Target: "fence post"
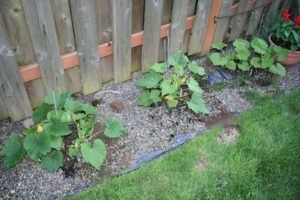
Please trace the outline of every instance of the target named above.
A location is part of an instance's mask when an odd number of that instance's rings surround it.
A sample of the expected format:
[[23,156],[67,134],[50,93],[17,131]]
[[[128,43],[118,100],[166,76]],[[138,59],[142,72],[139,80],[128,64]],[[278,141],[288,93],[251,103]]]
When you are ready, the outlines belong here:
[[94,0],[71,0],[70,2],[72,14],[75,36],[77,49],[79,57],[80,69],[81,78],[82,86],[82,90],[84,94],[88,94],[94,92],[98,90],[102,87],[102,77],[98,52],[97,32],[96,25],[95,4]]
[[199,53],[203,44],[203,42],[206,26],[207,28],[208,18],[209,13],[211,6],[211,1],[202,0],[198,0],[198,2],[196,14],[196,18],[193,26],[191,38],[189,43],[189,47],[188,54],[191,55],[197,53]]
[[65,91],[64,75],[64,71],[61,64],[59,46],[54,23],[51,7],[50,0],[21,0],[23,7],[28,28],[32,39],[35,53],[41,74],[43,82],[45,89],[48,94],[53,91]]
[[113,34],[113,56],[114,82],[117,83],[130,79],[131,67],[131,45],[132,23],[132,0],[112,0],[112,4]]
[[[21,81],[20,75],[18,70],[18,66],[15,57],[15,55],[8,41],[8,37],[1,14],[0,15],[0,74],[0,98],[4,103],[6,110],[13,121],[16,121],[31,115],[32,111],[30,103],[22,80]],[[4,111],[3,105],[1,105],[1,111]]]
[[148,71],[149,67],[154,64],[158,62],[160,37],[160,30],[162,18],[163,4],[163,0],[146,0],[145,2],[144,31],[144,41],[142,49],[142,71],[144,72]]
[[169,55],[175,54],[178,50],[182,50],[183,46],[185,29],[185,25],[188,11],[188,6],[190,2],[190,0],[173,0],[172,12],[171,25],[170,36]]

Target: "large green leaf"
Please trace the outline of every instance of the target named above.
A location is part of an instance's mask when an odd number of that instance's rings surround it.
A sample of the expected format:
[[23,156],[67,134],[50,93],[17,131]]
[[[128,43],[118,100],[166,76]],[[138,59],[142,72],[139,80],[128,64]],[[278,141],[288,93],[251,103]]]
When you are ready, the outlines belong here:
[[240,64],[238,64],[238,68],[243,71],[249,71],[250,67],[249,63],[246,61],[242,61],[242,63]]
[[174,67],[176,75],[180,77],[184,75],[184,65],[179,64],[175,64],[177,65],[174,65]]
[[89,104],[84,104],[78,101],[74,100],[70,98],[67,98],[65,102],[64,107],[66,111],[75,112],[83,111],[87,114],[91,114],[94,115],[98,114],[97,109],[91,105]]
[[274,62],[274,58],[271,56],[267,54],[265,54],[265,55],[261,57],[261,67],[264,68],[268,68],[272,66]]
[[284,48],[282,48],[278,46],[274,46],[273,48],[276,53],[277,53],[278,61],[285,61],[288,53],[288,50]]
[[62,148],[62,142],[63,144],[62,138],[63,137],[59,136],[50,135],[50,139],[51,147],[52,148],[59,150]]
[[160,95],[164,96],[168,94],[172,94],[176,92],[177,91],[177,87],[175,83],[172,80],[172,78],[169,78],[163,81],[162,82],[160,86],[161,90],[162,88],[162,94]]
[[179,102],[178,101],[177,99],[173,97],[174,98],[166,100],[167,105],[169,108],[173,108],[177,106]]
[[47,115],[47,113],[53,109],[53,106],[49,105],[45,103],[43,103],[36,109],[35,109],[32,115],[33,122],[37,124],[46,119]]
[[262,68],[261,65],[260,61],[261,61],[259,57],[254,57],[250,60],[250,64],[255,68]]
[[236,55],[238,59],[243,61],[247,61],[250,55],[250,53],[248,49],[244,48],[237,48],[236,51],[237,54]]
[[25,151],[21,137],[16,133],[13,133],[9,138],[5,140],[4,145],[2,151],[2,153],[4,157],[4,167],[7,168],[11,168],[21,162],[26,152]]
[[226,57],[221,57],[219,53],[213,53],[209,55],[209,58],[213,64],[213,65],[220,66],[225,66],[227,64],[228,60]]
[[105,159],[106,155],[106,152],[105,145],[100,139],[96,139],[92,145],[88,143],[83,143],[80,145],[80,149],[83,157],[85,161],[89,163],[97,169],[99,170],[101,165]]
[[271,72],[280,76],[283,77],[286,75],[286,71],[285,67],[280,64],[281,63],[276,63],[276,65],[272,65],[270,68],[270,70]]
[[54,120],[49,122],[44,125],[45,130],[49,135],[60,136],[65,136],[70,134],[71,132],[70,127],[69,129],[68,123],[59,121],[60,120]]
[[233,60],[229,60],[227,64],[226,65],[226,66],[229,70],[234,71],[236,70],[237,65]]
[[107,137],[114,138],[122,136],[124,134],[125,130],[121,122],[119,121],[115,118],[112,117],[108,119],[105,122],[105,128],[104,133]]
[[216,42],[212,44],[212,48],[216,49],[221,50],[228,45],[222,42]]
[[198,66],[198,64],[194,61],[192,61],[192,62],[188,64],[188,69],[195,74],[197,74],[201,76],[205,75],[205,69],[202,67]]
[[233,43],[233,46],[239,49],[248,49],[250,46],[249,42],[247,40],[241,39],[235,39]]
[[64,112],[63,110],[51,110],[51,111],[47,113],[47,118],[49,121],[54,120],[60,120]]
[[31,134],[26,136],[24,140],[24,147],[27,152],[27,153],[32,160],[37,161],[38,161],[41,156],[46,154],[46,153],[50,152],[51,148],[51,144],[50,137],[48,134],[42,133],[40,134]]
[[153,104],[154,103],[151,98],[150,96],[150,92],[142,92],[139,96],[138,101],[138,105],[147,107]]
[[140,79],[135,82],[136,86],[143,88],[149,88],[147,89],[156,88],[159,86],[159,82],[162,80],[162,76],[159,73],[151,72],[145,75]]
[[41,163],[42,166],[51,173],[53,173],[57,171],[59,167],[63,166],[63,155],[61,151],[55,150],[50,153],[47,154],[42,158]]
[[150,93],[150,98],[154,104],[155,103],[161,102],[160,91],[161,90],[152,90]]
[[82,111],[83,111],[88,115],[97,115],[98,113],[97,109],[91,105],[89,104],[82,104]]
[[193,92],[199,93],[202,94],[203,92],[203,91],[199,86],[198,82],[192,77],[187,81],[187,85],[189,89]]
[[167,70],[167,66],[164,62],[162,63],[158,63],[154,64],[151,68],[150,66],[150,70],[153,70],[154,72],[161,73],[165,73]]
[[267,52],[268,48],[268,44],[263,40],[259,38],[254,38],[251,42],[251,46],[254,50],[257,53],[261,54],[265,54]]
[[189,61],[187,57],[183,52],[179,51],[176,54],[172,55],[168,58],[168,63],[173,66],[178,65],[178,64],[184,66],[186,65],[188,61]]
[[202,94],[197,93],[193,93],[192,97],[190,101],[187,101],[188,108],[189,107],[193,112],[197,113],[201,113],[208,114],[209,112],[209,111],[201,95]]
[[60,93],[54,93],[56,92],[48,94],[45,98],[44,101],[44,102],[50,105],[52,105],[56,104],[56,107],[59,108],[63,108],[64,105],[66,100],[67,99],[71,97],[69,93],[68,92]]

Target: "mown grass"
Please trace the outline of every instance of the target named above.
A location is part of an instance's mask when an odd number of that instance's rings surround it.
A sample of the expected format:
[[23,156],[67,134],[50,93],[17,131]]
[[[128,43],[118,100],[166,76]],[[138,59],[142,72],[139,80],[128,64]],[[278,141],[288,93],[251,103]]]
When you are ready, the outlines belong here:
[[[257,95],[253,97],[257,103],[256,107],[241,115],[235,122],[241,127],[241,134],[235,144],[221,144],[216,140],[216,136],[222,133],[222,128],[218,127],[169,154],[169,155],[141,168],[134,172],[107,181],[100,185],[70,198],[71,199],[173,199],[260,199],[300,199],[300,120],[299,116],[300,108],[300,90],[287,96],[267,97],[261,98]],[[200,169],[196,166],[199,159],[207,163],[207,169]]]

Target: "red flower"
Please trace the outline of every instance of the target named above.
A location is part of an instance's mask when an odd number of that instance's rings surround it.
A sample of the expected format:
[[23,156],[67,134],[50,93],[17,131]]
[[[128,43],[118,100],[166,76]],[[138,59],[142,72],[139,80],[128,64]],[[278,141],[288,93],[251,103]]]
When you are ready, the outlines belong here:
[[282,17],[284,21],[289,21],[290,19],[291,14],[289,12],[286,8],[283,12]]
[[300,15],[298,16],[294,19],[295,24],[298,26],[300,26]]

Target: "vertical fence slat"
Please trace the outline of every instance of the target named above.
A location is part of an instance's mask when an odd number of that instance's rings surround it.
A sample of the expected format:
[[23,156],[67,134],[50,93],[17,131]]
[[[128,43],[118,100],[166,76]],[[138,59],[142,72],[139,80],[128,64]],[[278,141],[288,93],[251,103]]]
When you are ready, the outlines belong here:
[[[213,42],[223,41],[224,38],[227,33],[228,27],[230,20],[230,18],[228,17],[224,18],[222,18],[216,19],[216,23],[217,23],[215,32],[213,40]],[[231,12],[231,8],[232,6],[233,0],[223,0],[221,8],[219,17],[225,16],[229,16]]]
[[[145,0],[132,0],[132,7],[133,5],[132,12],[132,21],[132,34],[139,32],[143,30],[144,18],[144,6]],[[142,46],[139,46],[132,48],[131,53],[132,57],[131,58],[131,72],[133,72],[140,71],[142,67],[141,61],[142,51]]]
[[268,25],[268,24],[272,22],[273,19],[274,21],[274,16],[275,18],[278,10],[278,7],[280,3],[280,0],[273,0],[268,12],[265,19],[264,24]]
[[263,12],[264,8],[264,0],[257,0],[256,3],[255,7],[260,7],[258,8],[252,12],[249,22],[248,28],[246,34],[248,35],[246,36],[255,34],[256,31],[260,22]]
[[163,4],[163,0],[146,0],[145,3],[145,9],[144,36],[144,42],[142,48],[142,71],[145,72],[149,69],[149,67],[157,62],[158,62],[159,47],[160,37],[160,30],[162,18]]
[[193,26],[191,38],[189,44],[189,49],[188,54],[191,55],[197,53],[199,53],[203,44],[203,42],[204,36],[208,21],[208,17],[211,6],[211,1],[202,0],[198,0],[198,2],[196,14],[196,18]]
[[172,12],[171,25],[170,36],[169,53],[170,55],[175,54],[178,50],[182,50],[185,30],[185,24],[187,16],[188,8],[188,7],[190,0],[183,0],[185,1],[179,0],[174,0],[173,3]]
[[102,87],[102,77],[100,65],[100,61],[98,53],[97,31],[96,27],[95,2],[92,0],[71,0],[70,3],[71,7],[74,30],[77,49],[79,57],[80,68],[80,72],[82,85],[82,90],[84,94],[88,94],[94,92],[98,90]]
[[[189,52],[188,51],[190,41],[191,37],[191,32],[192,32],[190,28],[189,30],[185,30],[183,42],[181,50],[185,53]],[[189,0],[188,10],[187,13],[187,17],[190,17],[195,15],[196,8],[197,4],[197,0]]]
[[220,16],[220,11],[222,4],[223,0],[212,0],[212,4],[211,9],[209,14],[208,23],[205,34],[204,41],[201,52],[202,55],[206,54],[210,51],[214,36],[216,28],[215,17]]
[[[232,20],[232,25],[230,34],[229,39],[229,41],[233,41],[235,39],[241,36],[241,35],[244,30],[246,24],[247,16],[248,18],[248,13],[242,13],[244,14],[239,14],[233,17]],[[251,7],[251,2],[248,0],[240,0],[238,9],[237,13],[241,13],[250,9]]]
[[[10,43],[12,47],[15,51],[15,55],[17,62],[19,66],[30,64],[36,62],[36,60],[33,47],[32,42],[29,31],[27,27],[22,5],[21,4],[20,0],[9,0],[1,2],[0,10],[4,19],[4,22],[6,26],[9,39]],[[32,107],[36,107],[42,102],[45,92],[41,78],[30,82],[25,83],[25,87],[32,106]]]
[[[98,43],[101,44],[112,41],[112,12],[111,14],[112,7],[111,3],[112,4],[111,0],[97,0],[96,3],[96,19],[97,27]],[[113,57],[114,56],[110,55],[100,59],[100,63],[102,74],[102,82],[107,82],[113,79]]]
[[[171,19],[172,10],[173,0],[162,0],[164,1],[163,6],[162,22],[161,25],[163,25],[169,23],[170,23]],[[167,38],[161,38],[160,41],[159,46],[159,50],[158,61],[163,61],[164,59],[164,40]]]
[[[76,51],[74,37],[72,22],[70,10],[69,1],[67,0],[51,0],[51,4],[57,33],[60,49],[60,53],[63,54],[70,53]],[[81,83],[79,71],[79,67],[75,67],[70,69],[65,70],[65,85],[68,91],[72,93],[75,93],[81,91]]]
[[21,0],[22,3],[26,19],[27,24],[31,37],[33,41],[33,45],[35,53],[40,70],[44,86],[47,93],[49,93],[52,91],[65,91],[64,77],[64,73],[63,69],[61,65],[60,58],[59,46],[52,14],[51,5],[49,0]]
[[121,0],[123,1],[116,0],[112,0],[113,32],[113,52],[114,74],[114,82],[117,83],[130,79],[131,65],[131,44],[132,22],[132,0]]
[[5,28],[3,20],[0,14],[0,66],[1,64],[0,71],[0,79],[1,99],[4,103],[6,110],[13,121],[16,121],[26,117],[30,116],[32,112],[31,106],[22,80],[21,79],[19,74],[18,67],[13,51],[8,41],[8,37]]

